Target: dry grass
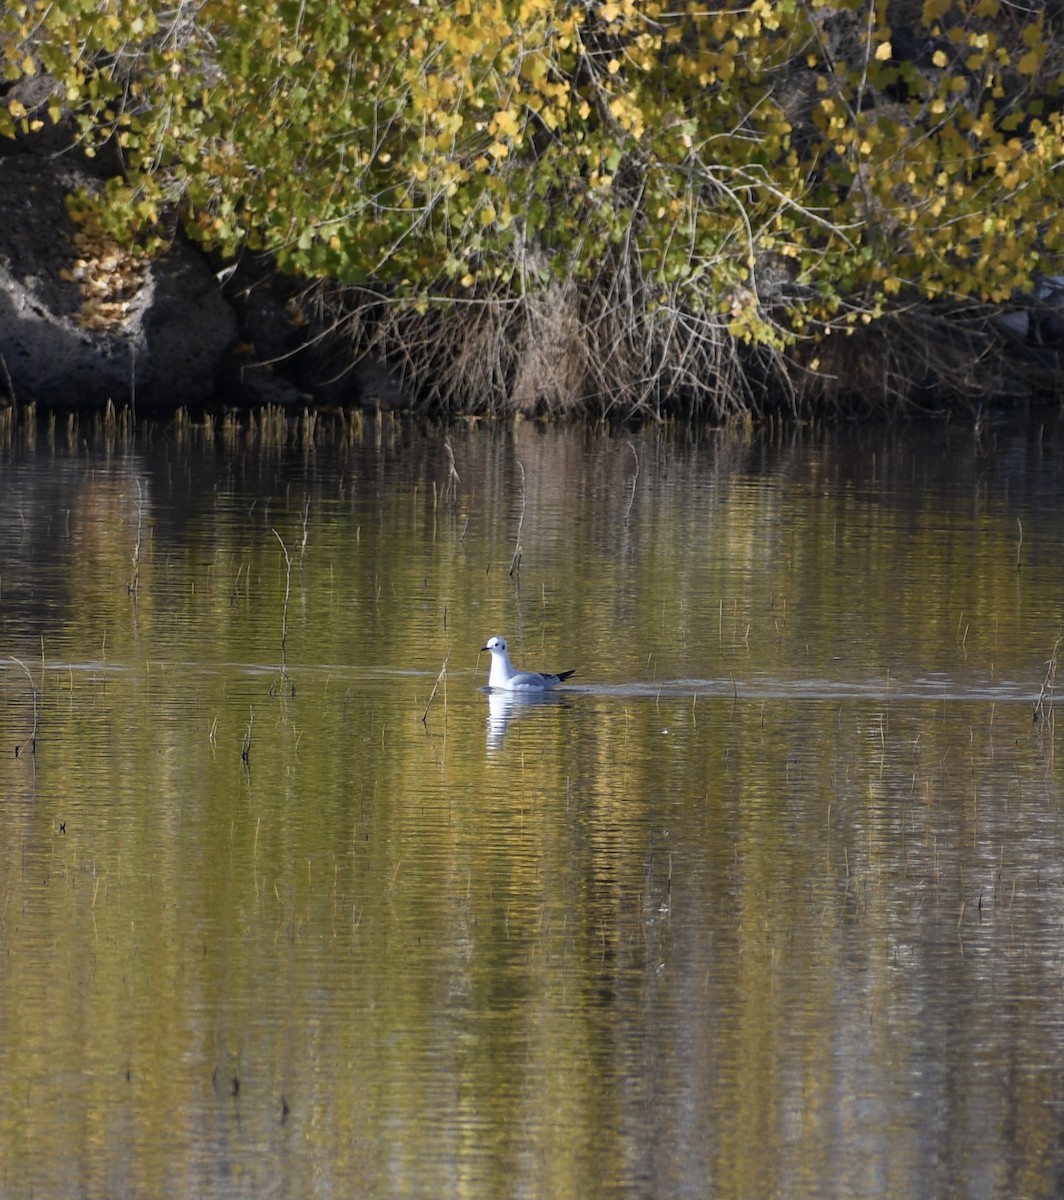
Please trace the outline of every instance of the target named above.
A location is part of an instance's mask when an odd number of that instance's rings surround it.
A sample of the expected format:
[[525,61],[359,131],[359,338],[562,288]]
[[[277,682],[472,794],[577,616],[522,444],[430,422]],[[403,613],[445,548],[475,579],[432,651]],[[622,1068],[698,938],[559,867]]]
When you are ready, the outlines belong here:
[[749,350],[728,333],[724,317],[691,314],[662,303],[649,312],[642,296],[618,275],[591,284],[557,280],[526,296],[487,295],[474,302],[437,305],[422,313],[389,304],[380,293],[318,284],[303,300],[313,317],[311,342],[333,363],[342,342],[349,372],[368,360],[386,363],[393,379],[418,411],[431,414],[462,413],[495,417],[516,414],[549,418],[658,419],[681,415],[719,420],[771,410],[779,401],[793,408],[794,400],[786,363],[773,352]]
[[987,402],[1002,399],[1032,385],[1016,362],[1008,360],[991,324],[989,311],[981,306],[944,311],[928,305],[917,305],[855,328],[851,334],[832,334],[819,342],[801,345],[791,359],[797,406],[801,412],[819,416],[890,415],[956,409],[974,411]]

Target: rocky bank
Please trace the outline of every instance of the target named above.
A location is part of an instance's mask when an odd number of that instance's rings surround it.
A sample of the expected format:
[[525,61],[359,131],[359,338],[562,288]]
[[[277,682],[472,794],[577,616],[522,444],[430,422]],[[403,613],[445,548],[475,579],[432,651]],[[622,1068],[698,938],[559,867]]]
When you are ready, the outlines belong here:
[[220,273],[197,247],[177,232],[166,254],[150,261],[124,253],[80,228],[68,213],[68,198],[80,189],[100,187],[100,176],[75,147],[58,145],[55,139],[27,139],[0,147],[0,403],[75,411],[131,406],[137,415],[160,414],[182,407],[279,405],[298,408],[309,401],[403,407],[403,395],[383,365],[367,359],[337,371],[335,360],[329,362],[298,303],[296,286],[259,261]]
[[[350,330],[330,334],[328,321],[307,312],[302,285],[277,273],[267,259],[252,257],[223,269],[178,231],[163,256],[149,260],[123,252],[73,221],[67,201],[81,189],[102,187],[101,167],[54,130],[0,146],[0,404],[77,411],[130,407],[136,415],[164,414],[180,408],[252,408],[270,404],[297,411],[309,404],[410,408],[416,400],[384,362],[361,347]],[[800,413],[888,412],[907,408],[893,399],[922,393],[921,409],[1058,398],[1064,386],[1064,283],[1064,277],[1046,279],[1034,296],[1019,296],[1000,310],[942,315],[934,306],[917,305],[843,343],[838,338],[817,349],[816,366],[794,358],[784,393]],[[541,338],[535,340],[537,378],[556,371],[566,358]],[[424,403],[432,407],[433,380],[413,371],[413,382]],[[535,412],[535,398],[522,405],[518,386],[510,382],[513,407]]]

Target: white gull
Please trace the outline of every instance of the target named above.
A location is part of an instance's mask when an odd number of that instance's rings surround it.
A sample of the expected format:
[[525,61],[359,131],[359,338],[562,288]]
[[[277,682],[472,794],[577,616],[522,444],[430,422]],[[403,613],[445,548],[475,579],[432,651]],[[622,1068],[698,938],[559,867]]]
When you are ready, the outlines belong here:
[[573,670],[556,673],[542,673],[516,670],[511,662],[505,640],[497,635],[489,638],[482,650],[491,652],[492,659],[488,683],[488,688],[509,691],[529,692],[549,690],[572,675]]

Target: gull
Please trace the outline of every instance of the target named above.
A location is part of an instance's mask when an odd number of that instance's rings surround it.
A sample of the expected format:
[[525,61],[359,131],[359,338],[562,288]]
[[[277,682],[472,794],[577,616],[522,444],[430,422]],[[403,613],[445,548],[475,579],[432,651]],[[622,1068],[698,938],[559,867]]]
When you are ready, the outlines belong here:
[[497,635],[489,638],[482,651],[490,651],[492,659],[488,683],[488,688],[508,691],[527,692],[543,691],[551,689],[574,673],[572,670],[558,673],[544,673],[516,671],[510,659],[505,640]]

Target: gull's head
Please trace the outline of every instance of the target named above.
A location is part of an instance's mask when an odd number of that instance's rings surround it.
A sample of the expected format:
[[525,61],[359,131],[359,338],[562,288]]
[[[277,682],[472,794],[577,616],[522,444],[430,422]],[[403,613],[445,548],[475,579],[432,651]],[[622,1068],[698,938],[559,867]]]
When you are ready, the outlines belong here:
[[507,649],[506,643],[503,638],[496,636],[492,636],[487,640],[486,644],[482,647],[482,651],[488,651],[492,653],[506,653]]

